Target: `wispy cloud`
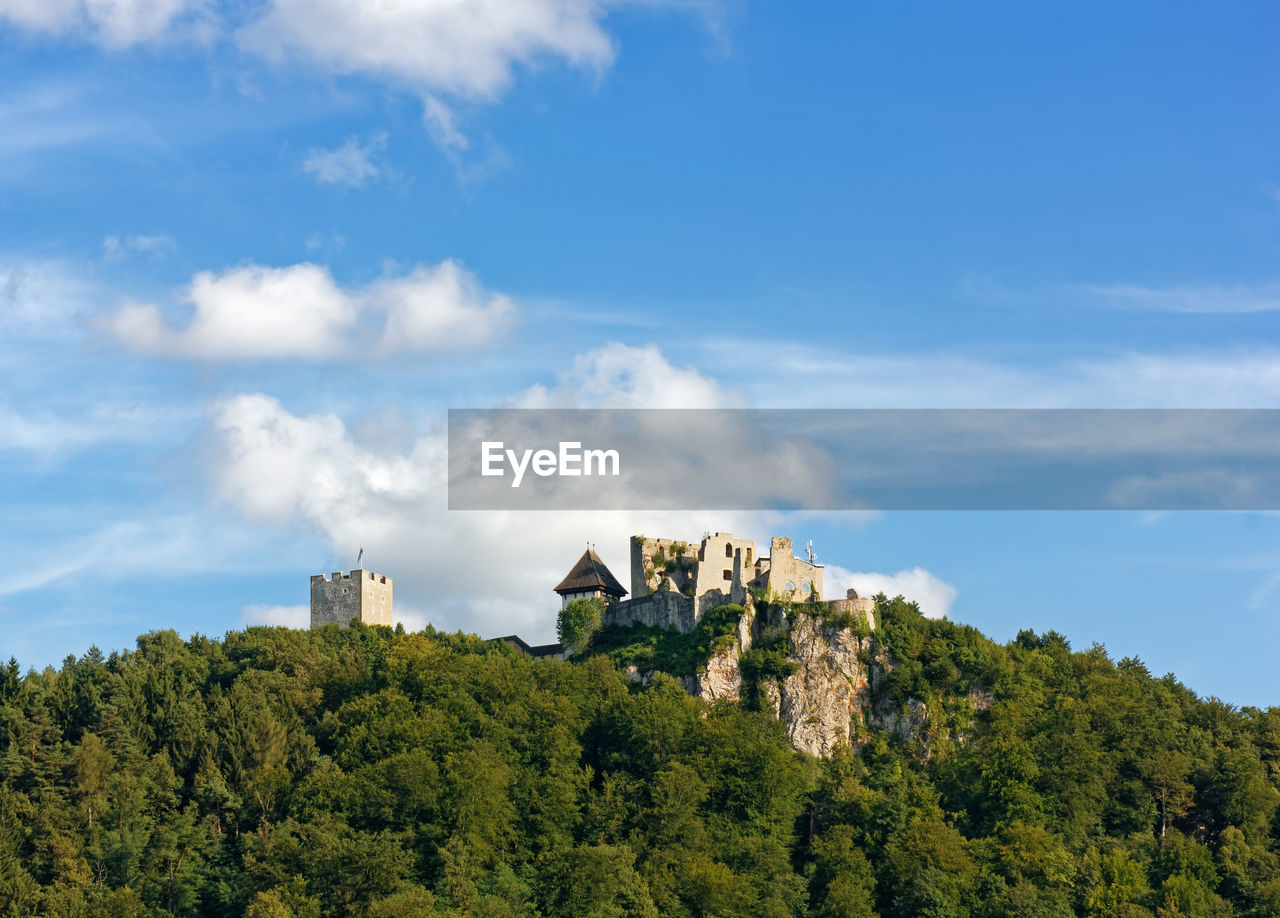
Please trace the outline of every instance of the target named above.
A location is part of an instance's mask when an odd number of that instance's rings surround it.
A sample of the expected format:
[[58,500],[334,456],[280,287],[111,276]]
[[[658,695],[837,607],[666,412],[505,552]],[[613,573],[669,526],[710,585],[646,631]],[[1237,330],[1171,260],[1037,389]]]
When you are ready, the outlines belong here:
[[378,163],[378,154],[387,146],[387,134],[379,133],[362,143],[358,137],[350,137],[341,145],[333,149],[311,148],[302,166],[303,171],[312,176],[319,184],[353,188],[359,188],[384,173],[384,168]]
[[0,402],[0,452],[25,452],[49,461],[93,446],[108,443],[147,442],[154,439],[158,430],[167,429],[191,417],[186,409],[154,403],[142,406],[136,402],[126,403],[99,402],[86,406],[79,406],[61,413],[46,406],[19,412]]
[[208,36],[210,27],[208,19],[209,5],[201,0],[115,0],[105,3],[92,0],[0,0],[0,18],[24,29],[57,35],[72,35],[88,39],[105,47],[116,49],[177,38],[187,40]]
[[0,596],[14,595],[51,586],[87,572],[113,578],[162,569],[172,576],[225,569],[230,557],[244,557],[246,531],[233,527],[212,527],[208,517],[200,514],[176,514],[110,521],[92,531],[23,549],[15,574],[0,583]]
[[[871,353],[852,356],[842,350],[820,346],[717,337],[697,345],[708,359],[725,368],[723,381],[741,386],[755,407],[950,408],[1268,408],[1280,403],[1280,350],[1274,348],[1186,349],[1166,353],[1133,351],[1102,357],[1014,364],[983,360],[947,351],[908,353]],[[737,367],[768,366],[769,374],[735,373]]]
[[111,236],[106,237],[103,242],[104,258],[110,262],[119,262],[138,255],[161,256],[175,251],[177,247],[176,242],[169,235],[159,234],[157,235],[136,235],[127,237]]
[[1107,305],[1119,308],[1189,314],[1248,314],[1280,310],[1280,283],[1265,284],[1205,285],[1146,286],[1135,284],[1092,285],[1079,288],[1081,292]]

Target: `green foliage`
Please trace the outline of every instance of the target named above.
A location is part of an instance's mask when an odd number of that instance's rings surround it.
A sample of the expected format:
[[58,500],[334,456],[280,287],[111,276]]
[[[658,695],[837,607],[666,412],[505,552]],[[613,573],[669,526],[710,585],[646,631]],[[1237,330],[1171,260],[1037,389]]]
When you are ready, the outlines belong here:
[[601,628],[605,606],[604,600],[598,596],[572,600],[560,612],[557,621],[557,635],[562,645],[576,653],[582,651],[590,644],[593,637]]
[[[848,916],[1260,918],[1280,913],[1280,709],[1239,708],[1196,696],[1171,677],[1154,678],[1138,659],[1111,660],[1100,646],[1075,652],[1060,634],[1024,632],[1004,647],[951,622],[929,620],[903,600],[880,597],[875,647],[893,666],[872,688],[881,711],[916,710],[913,730],[864,729],[860,747],[817,761],[794,751],[780,722],[757,710],[762,684],[796,674],[786,629],[768,633],[741,657],[744,704],[700,702],[677,682],[737,637],[741,607],[713,609],[692,633],[601,628],[574,661],[532,660],[470,636],[355,626],[308,632],[256,627],[218,640],[159,632],[140,637],[136,650],[106,656],[94,650],[39,673],[0,669],[0,915],[296,918],[438,916]],[[619,671],[627,663],[658,671],[641,687]]]
[[598,632],[591,644],[591,652],[605,655],[619,667],[635,666],[642,671],[656,670],[678,676],[694,675],[714,653],[736,640],[737,628],[746,609],[736,604],[726,604],[706,612],[692,633],[649,626],[606,626]]

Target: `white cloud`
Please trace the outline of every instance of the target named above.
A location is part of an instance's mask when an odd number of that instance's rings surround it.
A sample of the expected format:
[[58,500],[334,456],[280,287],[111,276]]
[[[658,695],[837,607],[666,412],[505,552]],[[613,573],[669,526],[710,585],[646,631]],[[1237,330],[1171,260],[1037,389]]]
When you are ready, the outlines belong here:
[[723,356],[726,368],[768,366],[769,374],[747,373],[739,383],[756,407],[796,407],[802,398],[805,408],[1271,408],[1280,400],[1280,350],[1266,347],[1210,351],[1193,349],[1169,353],[1126,352],[1102,358],[1042,362],[1024,366],[984,361],[944,352],[903,355],[835,351],[820,347],[720,339],[703,345],[713,358]]
[[43,409],[16,411],[0,402],[0,451],[23,451],[48,459],[91,446],[105,443],[142,442],[155,437],[157,430],[172,429],[174,425],[188,420],[183,411],[152,404],[140,405],[136,400],[130,403],[99,403],[64,413]]
[[104,258],[108,261],[121,261],[134,255],[147,255],[158,256],[174,251],[177,247],[175,241],[167,235],[137,235],[128,237],[108,236],[103,241]]
[[[395,576],[398,617],[409,625],[429,619],[436,627],[465,629],[491,635],[517,631],[531,639],[552,640],[557,599],[550,590],[580,553],[584,539],[593,539],[618,576],[627,581],[627,539],[636,532],[700,533],[706,529],[729,529],[762,537],[768,514],[716,513],[630,513],[450,512],[447,508],[447,442],[443,429],[421,436],[406,452],[361,443],[336,415],[296,416],[271,397],[258,394],[230,398],[215,406],[211,419],[222,450],[210,467],[219,497],[257,521],[283,526],[299,518],[324,536],[339,557],[363,546],[366,566]],[[638,401],[643,379],[659,374],[661,355],[652,350],[611,347],[607,352],[611,362],[625,364],[619,375],[628,382],[610,382],[614,395],[629,405]],[[714,392],[714,383],[689,370],[677,371],[685,382]],[[581,390],[580,403],[596,403],[603,395]],[[592,367],[602,355],[589,355],[576,366]]]
[[376,155],[386,147],[387,139],[385,132],[371,137],[367,143],[361,143],[358,137],[350,137],[340,146],[331,150],[312,148],[302,166],[304,172],[313,176],[321,184],[344,186],[354,188],[363,187],[368,180],[378,177],[383,171],[376,161]]
[[5,323],[7,337],[26,337],[54,330],[65,331],[81,312],[90,295],[89,288],[69,266],[53,261],[7,261],[0,259],[0,317]]
[[924,569],[917,567],[892,574],[851,571],[841,567],[827,564],[824,570],[824,587],[828,598],[842,598],[851,587],[862,597],[870,597],[882,592],[890,597],[901,596],[918,604],[923,614],[932,618],[941,618],[948,615],[957,594],[957,588]]
[[470,140],[459,130],[456,114],[453,109],[434,96],[428,94],[423,97],[424,121],[432,137],[442,149],[456,153],[467,150],[470,146]]
[[[420,266],[403,277],[384,278],[362,288],[346,289],[336,283],[326,268],[308,263],[279,268],[248,265],[217,274],[206,271],[195,276],[182,298],[194,307],[195,315],[187,326],[176,329],[154,305],[127,304],[114,313],[99,318],[98,325],[129,348],[139,353],[209,360],[228,360],[294,357],[316,359],[352,357],[373,352],[446,350],[483,345],[512,325],[518,319],[518,309],[508,297],[486,293],[475,278],[456,262],[447,260],[433,267]],[[377,318],[383,316],[380,340]]]
[[[624,585],[629,581],[628,539],[637,532],[696,537],[708,530],[730,531],[763,542],[807,515],[758,512],[467,512],[447,510],[447,445],[444,430],[428,432],[404,451],[364,442],[336,415],[297,416],[268,395],[252,394],[226,399],[213,408],[212,420],[220,450],[210,465],[219,497],[258,522],[285,527],[299,518],[323,536],[338,557],[347,557],[363,546],[366,566],[395,577],[397,618],[413,629],[427,622],[449,630],[460,628],[490,636],[516,631],[529,640],[553,640],[557,597],[550,591],[591,539]],[[537,390],[537,400],[563,407],[689,407],[692,395],[711,408],[733,405],[737,397],[694,369],[673,367],[655,348],[630,348],[614,344],[581,356],[566,370],[556,388]],[[924,601],[931,614],[943,614],[950,605],[949,587],[923,571],[898,589]],[[667,390],[660,382],[674,378],[680,385]]]
[[569,366],[557,374],[557,384],[550,388],[536,384],[512,400],[511,407],[522,408],[664,408],[743,407],[742,397],[694,368],[673,366],[656,346],[634,347],[616,343],[610,343],[585,354],[577,355]]
[[487,294],[474,276],[454,260],[447,260],[435,266],[419,266],[404,277],[383,279],[371,285],[367,292],[368,300],[387,315],[382,344],[383,351],[445,349],[477,347],[488,343],[501,331],[514,324],[518,316],[518,309],[512,300],[500,294]]
[[[86,508],[78,506],[61,527],[61,537],[53,543],[15,545],[14,575],[0,584],[0,596],[14,595],[51,586],[64,581],[83,580],[87,574],[104,579],[153,576],[161,570],[170,576],[224,570],[233,558],[240,559],[251,553],[246,541],[252,536],[254,546],[260,549],[263,543],[262,532],[249,532],[245,529],[212,527],[207,516],[196,514],[156,515],[112,521],[93,530],[76,535],[75,530],[83,527]],[[44,508],[49,516],[58,512],[56,508]]]
[[185,37],[200,36],[207,27],[204,17],[207,4],[201,0],[0,0],[0,17],[21,28],[58,35],[75,34],[82,35],[106,47],[118,49],[181,35]]
[[244,626],[264,625],[285,627],[302,630],[310,628],[310,611],[308,605],[266,605],[255,604],[244,607],[241,621]]
[[358,304],[336,285],[326,269],[309,263],[282,268],[251,266],[232,269],[219,275],[207,271],[195,275],[183,298],[196,308],[190,325],[178,331],[171,327],[157,307],[130,303],[102,321],[105,328],[122,343],[141,353],[192,357],[202,359],[246,359],[289,356],[319,358],[337,356],[345,347],[341,334],[353,324],[359,311]]
[[[599,75],[612,64],[616,48],[604,25],[612,8],[638,5],[689,10],[700,16],[713,36],[723,43],[718,0],[355,0],[257,0],[249,4],[215,0],[0,0],[0,19],[30,31],[89,40],[111,50],[175,40],[210,43],[220,36],[232,36],[242,50],[275,64],[298,63],[324,74],[367,76],[419,95],[426,129],[466,183],[477,181],[507,165],[507,154],[496,145],[470,163],[462,161],[472,144],[461,129],[456,102],[492,103],[524,72],[561,64]],[[365,175],[371,163],[358,146],[312,152],[316,175]]]
[[1245,314],[1280,310],[1280,283],[1250,285],[1244,284],[1222,286],[1206,285],[1189,285],[1156,287],[1133,284],[1094,285],[1082,288],[1084,292],[1115,307],[1189,314]]
[[562,61],[572,66],[601,70],[613,62],[613,44],[601,25],[608,4],[594,0],[403,0],[396,2],[353,3],[348,0],[270,0],[265,13],[238,33],[242,46],[271,60],[294,56],[329,72],[371,75],[422,91],[493,100],[511,83],[516,66],[534,66],[545,61]]

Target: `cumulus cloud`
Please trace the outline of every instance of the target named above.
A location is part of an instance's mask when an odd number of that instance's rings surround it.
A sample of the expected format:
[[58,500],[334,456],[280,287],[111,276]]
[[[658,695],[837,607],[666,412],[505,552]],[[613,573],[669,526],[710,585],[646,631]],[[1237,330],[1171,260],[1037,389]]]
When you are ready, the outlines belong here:
[[296,629],[306,629],[310,627],[310,611],[308,605],[269,605],[253,604],[245,607],[242,616],[242,625],[247,626],[259,625],[285,627]]
[[901,596],[918,604],[922,613],[930,618],[941,618],[947,616],[957,595],[957,588],[924,569],[917,567],[891,574],[853,571],[834,565],[826,565],[824,571],[824,585],[828,598],[844,597],[848,588],[856,589],[861,597],[870,597],[882,592],[890,597]]
[[[494,635],[515,631],[532,640],[552,640],[558,599],[551,590],[590,539],[625,585],[629,576],[628,537],[639,532],[681,535],[694,539],[707,530],[731,531],[767,544],[768,535],[795,518],[776,513],[714,512],[452,512],[447,509],[447,442],[443,429],[424,432],[406,450],[360,439],[359,428],[330,413],[299,417],[270,396],[246,393],[217,403],[211,416],[219,450],[210,467],[219,498],[260,523],[283,526],[300,521],[324,536],[336,556],[347,557],[363,546],[366,567],[395,576],[397,617],[411,627],[426,623]],[[673,367],[655,348],[631,348],[614,344],[582,356],[567,368],[556,387],[536,390],[538,398],[565,407],[690,407],[689,392],[708,399],[707,407],[729,407],[737,397],[694,369]],[[921,571],[917,583],[933,588],[925,599],[936,615],[946,611],[944,584]],[[674,391],[654,385],[665,377],[679,379],[683,385]]]
[[[604,558],[625,581],[627,574],[626,539],[636,531],[701,533],[705,528],[750,527],[744,514],[677,514],[454,512],[447,511],[447,442],[443,429],[424,433],[405,451],[362,443],[343,420],[333,415],[297,416],[268,395],[254,394],[230,398],[216,405],[211,418],[221,450],[211,467],[219,497],[259,522],[281,525],[300,519],[323,535],[340,557],[363,545],[367,565],[396,577],[397,606],[405,606],[409,623],[428,619],[437,626],[497,634],[517,630],[540,639],[551,639],[557,599],[549,590],[581,552],[584,538],[595,539]],[[644,385],[663,371],[662,356],[651,350],[609,347],[609,359],[624,364],[613,395],[630,403],[638,401]],[[665,365],[667,372],[685,373],[686,382],[699,382],[696,372]],[[601,355],[589,356],[575,366],[590,368]]]
[[182,297],[195,311],[189,324],[176,328],[154,304],[126,304],[114,313],[99,318],[98,326],[129,348],[139,353],[211,360],[286,358],[328,359],[349,357],[360,353],[443,350],[483,345],[512,325],[518,319],[518,309],[508,297],[485,292],[477,280],[459,264],[449,259],[435,266],[421,266],[402,277],[385,278],[363,287],[347,289],[337,283],[326,268],[308,263],[279,268],[252,265],[234,268],[219,274],[203,272],[195,276]]
[[303,171],[312,176],[321,184],[354,188],[363,187],[367,181],[381,175],[382,169],[376,161],[376,155],[386,147],[387,139],[385,132],[371,137],[367,143],[361,143],[358,137],[350,137],[339,147],[333,149],[311,148],[302,166]]
[[480,346],[489,342],[497,331],[511,326],[517,320],[517,307],[507,296],[487,294],[474,276],[454,261],[449,260],[432,267],[418,267],[404,277],[382,279],[368,288],[368,299],[387,315],[381,347],[386,351]]
[[447,444],[443,431],[424,434],[406,452],[378,449],[359,443],[343,420],[333,415],[297,416],[266,395],[235,396],[216,405],[212,418],[221,451],[212,467],[218,495],[256,521],[283,526],[299,519],[322,535],[339,557],[362,545],[366,567],[395,576],[397,605],[419,610],[437,627],[495,634],[519,631],[550,640],[557,604],[550,589],[581,552],[584,538],[596,540],[605,559],[625,579],[627,537],[635,531],[699,531],[715,522],[671,514],[529,513],[514,512],[470,513],[447,511]]
[[189,37],[203,30],[207,4],[202,0],[0,0],[0,17],[21,28],[55,35],[80,34],[106,47],[118,49],[180,35]]
[[613,44],[601,25],[608,4],[591,0],[516,0],[469,2],[450,0],[403,0],[393,3],[352,3],[347,0],[271,0],[262,16],[239,32],[241,46],[273,60],[293,56],[329,72],[370,74],[421,90],[475,98],[493,99],[511,83],[516,66],[532,66],[544,61],[562,61],[574,66],[602,69],[613,61]]
[[634,347],[616,343],[609,343],[595,350],[576,356],[568,367],[557,374],[557,383],[551,387],[535,384],[512,400],[509,407],[522,408],[718,408],[744,407],[741,396],[694,368],[673,366],[656,346]]

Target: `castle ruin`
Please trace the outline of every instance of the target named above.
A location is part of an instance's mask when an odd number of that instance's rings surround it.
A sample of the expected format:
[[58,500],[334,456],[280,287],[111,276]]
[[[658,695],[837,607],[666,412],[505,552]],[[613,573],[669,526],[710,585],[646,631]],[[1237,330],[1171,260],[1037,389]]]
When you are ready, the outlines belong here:
[[[820,602],[823,592],[823,566],[813,561],[795,557],[791,538],[772,537],[767,555],[760,555],[754,541],[735,538],[730,532],[705,535],[700,543],[635,535],[631,541],[631,598],[623,600],[621,586],[605,591],[603,584],[618,585],[616,580],[593,551],[584,556],[556,590],[568,602],[566,585],[579,589],[591,587],[607,601],[604,624],[627,625],[640,624],[691,632],[707,611],[728,603],[750,605],[752,593],[780,602]],[[874,603],[850,590],[845,598],[825,602],[837,612],[871,613]]]
[[345,629],[353,620],[372,625],[393,626],[393,580],[389,577],[362,569],[356,569],[348,573],[334,572],[329,579],[323,574],[312,575],[311,579],[310,628],[315,629],[334,622]]

